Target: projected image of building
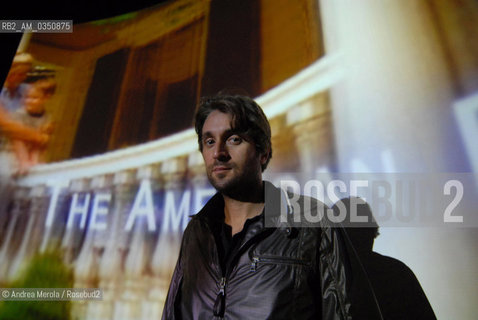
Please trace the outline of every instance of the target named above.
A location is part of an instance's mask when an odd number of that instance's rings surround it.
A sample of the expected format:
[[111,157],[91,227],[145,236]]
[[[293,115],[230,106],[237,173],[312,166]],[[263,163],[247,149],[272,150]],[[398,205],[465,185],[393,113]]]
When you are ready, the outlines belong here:
[[[215,192],[208,182],[192,125],[196,105],[200,97],[224,90],[250,95],[262,106],[271,123],[274,155],[268,169],[269,173],[292,172],[315,173],[332,172],[477,172],[476,147],[470,135],[477,131],[478,81],[478,6],[472,1],[443,0],[431,2],[393,1],[256,1],[180,0],[162,2],[155,6],[117,16],[74,25],[74,32],[62,34],[46,33],[24,34],[19,50],[32,54],[35,66],[53,70],[57,87],[45,110],[55,125],[44,155],[46,163],[32,167],[28,174],[14,180],[10,198],[0,221],[0,284],[7,284],[17,277],[35,254],[54,248],[60,249],[65,264],[73,269],[75,287],[102,288],[103,301],[80,301],[72,303],[72,319],[151,319],[160,317],[184,229],[191,215],[196,213]],[[478,233],[472,229],[382,230],[376,246],[378,251],[399,258],[413,268],[438,318],[471,318],[478,310],[475,303],[478,291],[468,279],[476,278]],[[462,309],[445,292],[461,292]],[[453,276],[444,276],[453,268]],[[462,261],[458,267],[451,261]]]

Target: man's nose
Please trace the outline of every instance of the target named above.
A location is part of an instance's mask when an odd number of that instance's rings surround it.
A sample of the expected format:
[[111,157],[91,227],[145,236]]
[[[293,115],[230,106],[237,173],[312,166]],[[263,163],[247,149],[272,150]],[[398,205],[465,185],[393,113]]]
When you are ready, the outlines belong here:
[[229,155],[226,144],[224,143],[217,143],[215,146],[215,147],[213,155],[214,159],[222,161],[226,161],[230,158]]

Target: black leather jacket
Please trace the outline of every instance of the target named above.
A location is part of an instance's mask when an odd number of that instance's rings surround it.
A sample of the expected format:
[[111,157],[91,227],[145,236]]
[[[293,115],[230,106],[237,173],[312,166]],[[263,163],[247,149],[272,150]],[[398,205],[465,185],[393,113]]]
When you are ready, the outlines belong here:
[[[221,194],[216,194],[197,215],[193,216],[184,233],[180,254],[171,282],[163,313],[163,319],[328,319],[350,319],[350,305],[346,293],[346,272],[344,252],[338,230],[323,223],[320,228],[294,228],[278,225],[274,228],[265,228],[263,218],[250,224],[238,250],[233,253],[228,261],[226,270],[221,270],[214,232],[214,225],[218,219],[223,219],[223,200]],[[324,205],[317,201],[315,205]]]

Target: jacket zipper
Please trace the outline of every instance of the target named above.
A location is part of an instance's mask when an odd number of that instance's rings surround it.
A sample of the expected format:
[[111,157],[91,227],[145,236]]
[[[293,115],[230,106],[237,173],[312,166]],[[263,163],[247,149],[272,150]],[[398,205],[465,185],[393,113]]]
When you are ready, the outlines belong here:
[[[237,251],[236,251],[234,256],[230,257],[229,261],[226,264],[225,270],[221,270],[222,274],[219,285],[219,289],[214,306],[214,315],[223,318],[225,313],[225,288],[227,284],[227,280],[233,268],[233,262],[240,254],[240,253],[258,238],[261,237],[266,237],[272,233],[275,229],[270,228],[259,233],[255,235],[247,241],[241,245]],[[211,228],[206,224],[209,231],[212,234]],[[217,251],[217,245],[216,248]]]
[[225,293],[226,279],[225,277],[222,277],[220,283],[220,289],[218,294],[222,294],[220,293],[224,294]]
[[225,308],[225,294],[226,278],[222,276],[220,282],[219,287],[219,291],[217,295],[213,310],[214,316],[217,316],[222,318],[224,316]]
[[252,256],[252,261],[250,269],[251,272],[255,272],[257,267],[258,262],[259,263],[270,264],[280,264],[291,265],[306,266],[310,266],[310,261],[301,260],[292,258],[269,257],[262,257],[254,256],[253,258]]

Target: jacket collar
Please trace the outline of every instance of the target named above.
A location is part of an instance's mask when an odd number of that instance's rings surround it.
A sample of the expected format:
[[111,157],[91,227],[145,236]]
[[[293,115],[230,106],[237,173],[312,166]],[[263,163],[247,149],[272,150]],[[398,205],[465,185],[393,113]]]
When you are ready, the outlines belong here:
[[[264,219],[260,219],[262,227],[287,227],[285,224],[280,222],[281,211],[288,214],[292,213],[291,207],[287,200],[288,200],[287,196],[284,191],[276,187],[268,181],[263,181],[265,199],[265,207],[263,211]],[[221,193],[217,192],[196,215],[195,217],[199,219],[204,220],[211,226],[215,226],[220,222],[224,222],[224,200]]]

